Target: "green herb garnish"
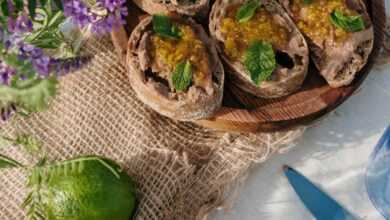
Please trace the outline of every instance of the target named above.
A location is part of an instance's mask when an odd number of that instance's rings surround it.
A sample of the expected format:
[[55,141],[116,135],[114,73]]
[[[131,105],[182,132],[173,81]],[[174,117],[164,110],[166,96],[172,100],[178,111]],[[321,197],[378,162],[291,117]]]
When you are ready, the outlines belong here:
[[177,40],[178,39],[180,39],[181,35],[181,34],[180,30],[177,25],[174,25],[168,16],[164,15],[153,15],[152,24],[153,22],[153,28],[154,32],[163,37],[164,37]]
[[307,4],[311,4],[312,2],[312,0],[303,0],[303,3],[307,5]]
[[185,91],[190,85],[192,81],[192,66],[190,62],[188,61],[180,63],[179,63],[176,67],[172,75],[172,81],[174,88],[178,91]]
[[251,79],[256,85],[260,85],[261,82],[268,79],[272,74],[272,73],[276,67],[276,63],[275,54],[271,44],[263,41],[254,41],[249,47],[246,52],[244,56],[244,64],[245,68],[249,71]]
[[256,11],[261,5],[260,0],[250,0],[239,8],[236,14],[236,21],[240,22],[238,23],[243,23],[249,21],[254,15]]
[[58,82],[54,77],[50,77],[46,79],[34,79],[22,81],[17,81],[14,85],[10,86],[0,86],[0,103],[14,103],[20,106],[28,112],[34,112],[43,110],[47,107],[49,102],[54,96],[56,92]]
[[0,169],[4,168],[19,167],[24,166],[11,158],[8,157],[4,155],[0,155]]
[[335,26],[340,28],[348,32],[357,32],[363,30],[365,27],[363,19],[361,15],[352,16],[348,16],[344,15],[341,11],[337,10],[336,10],[331,13],[330,18],[332,22]]

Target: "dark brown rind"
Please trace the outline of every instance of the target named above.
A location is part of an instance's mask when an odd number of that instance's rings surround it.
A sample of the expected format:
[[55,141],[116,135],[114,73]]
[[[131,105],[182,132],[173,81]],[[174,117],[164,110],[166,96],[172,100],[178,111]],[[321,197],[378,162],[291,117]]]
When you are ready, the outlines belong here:
[[164,0],[160,1],[152,0],[133,0],[133,1],[136,5],[147,13],[151,15],[156,14],[163,14],[176,13],[184,15],[193,16],[198,16],[203,17],[207,16],[207,15],[209,8],[209,0],[199,0],[195,3],[191,4],[179,4],[176,0],[171,2],[164,2]]
[[191,26],[200,39],[205,45],[209,53],[211,70],[213,76],[212,91],[205,91],[195,86],[191,86],[186,93],[178,95],[172,93],[161,83],[146,77],[143,65],[145,56],[139,47],[144,35],[152,29],[152,17],[149,16],[140,22],[133,31],[129,40],[126,60],[130,82],[140,100],[159,113],[176,120],[187,121],[192,121],[212,117],[220,107],[222,102],[224,83],[224,70],[219,58],[214,44],[207,35],[201,25],[194,22],[191,18],[183,19],[178,18],[182,22]]
[[[281,49],[294,59],[294,69],[278,68],[274,71],[272,80],[264,81],[258,87],[253,83],[243,65],[239,60],[230,60],[224,52],[224,38],[220,30],[221,21],[226,15],[227,9],[230,5],[243,4],[246,0],[217,0],[213,6],[210,17],[210,21],[209,25],[210,33],[217,43],[216,44],[222,58],[229,70],[229,76],[233,79],[230,81],[243,90],[259,97],[268,98],[276,98],[288,95],[298,90],[303,83],[307,73],[309,61],[309,51],[305,40],[295,25],[281,6],[276,1],[270,0],[263,0],[262,3],[266,10],[270,12],[281,21],[289,32],[289,42],[285,48]],[[300,63],[295,60],[298,56],[300,60]]]

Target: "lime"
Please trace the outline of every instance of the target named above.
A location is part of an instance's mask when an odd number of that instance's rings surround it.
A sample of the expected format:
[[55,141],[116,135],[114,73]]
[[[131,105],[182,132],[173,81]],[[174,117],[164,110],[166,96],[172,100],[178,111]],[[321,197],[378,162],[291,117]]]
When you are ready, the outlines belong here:
[[135,187],[132,180],[126,173],[122,171],[119,165],[112,161],[101,157],[89,156],[91,157],[82,157],[47,166],[44,170],[40,172],[41,180],[39,184],[40,206],[45,216],[49,220],[130,220],[135,209]]

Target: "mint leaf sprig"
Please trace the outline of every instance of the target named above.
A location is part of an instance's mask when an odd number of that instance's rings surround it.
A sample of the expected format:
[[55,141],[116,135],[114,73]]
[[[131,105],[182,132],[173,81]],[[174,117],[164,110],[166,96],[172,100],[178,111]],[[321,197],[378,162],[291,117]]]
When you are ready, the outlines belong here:
[[348,32],[356,32],[364,30],[365,27],[363,19],[361,15],[351,16],[347,16],[343,14],[340,10],[336,10],[331,13],[330,18],[331,22],[337,27],[342,29]]
[[163,37],[171,39],[176,40],[180,39],[182,34],[178,26],[174,24],[173,23],[169,17],[165,15],[157,14],[158,15],[153,15],[152,21],[153,27],[154,32]]
[[244,65],[250,75],[251,81],[259,87],[260,83],[268,79],[272,74],[276,67],[276,61],[275,54],[273,49],[272,44],[262,41],[256,41],[251,43],[248,48],[244,56]]
[[182,92],[188,89],[188,88],[191,84],[192,80],[192,75],[193,75],[192,71],[192,67],[191,63],[187,60],[187,61],[179,63],[176,67],[172,75],[172,84],[176,91]]
[[261,4],[260,0],[250,0],[241,6],[238,10],[236,14],[236,21],[238,21],[240,23],[244,23],[248,21],[254,16],[257,9],[260,8]]

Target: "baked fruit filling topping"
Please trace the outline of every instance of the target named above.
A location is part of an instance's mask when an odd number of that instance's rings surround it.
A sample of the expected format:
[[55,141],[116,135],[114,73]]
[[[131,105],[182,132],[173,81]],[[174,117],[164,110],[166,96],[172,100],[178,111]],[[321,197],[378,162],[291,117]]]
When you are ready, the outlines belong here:
[[192,85],[206,89],[209,87],[211,80],[209,79],[212,75],[209,61],[209,57],[207,49],[204,44],[199,38],[192,27],[186,24],[182,24],[171,21],[169,17],[162,15],[155,15],[153,19],[154,32],[151,38],[151,54],[153,61],[153,70],[162,78],[168,81],[171,89],[177,92],[185,91]]
[[327,41],[338,43],[344,42],[348,37],[350,32],[360,31],[364,29],[364,21],[357,11],[353,10],[348,7],[347,0],[290,0],[292,16],[295,22],[296,22],[299,29],[317,44],[320,45]]
[[[227,8],[225,17],[221,20],[221,33],[224,39],[224,52],[231,61],[238,61],[242,63],[251,80],[256,86],[260,86],[261,82],[276,79],[273,75],[274,70],[279,67],[284,68],[294,68],[294,63],[291,57],[282,51],[288,48],[290,33],[281,17],[273,14],[266,10],[261,4],[260,0],[252,0],[240,5],[233,5]],[[280,57],[287,58],[287,65],[282,65],[279,59]],[[281,54],[286,56],[278,56]]]
[[243,21],[237,18],[238,12],[242,6],[238,5],[229,7],[227,15],[222,22],[221,31],[225,38],[225,53],[232,59],[240,59],[244,55],[250,44],[256,41],[266,41],[274,45],[282,45],[287,43],[288,35],[287,30],[274,20],[271,14],[263,8],[257,8],[252,18],[247,21]]

